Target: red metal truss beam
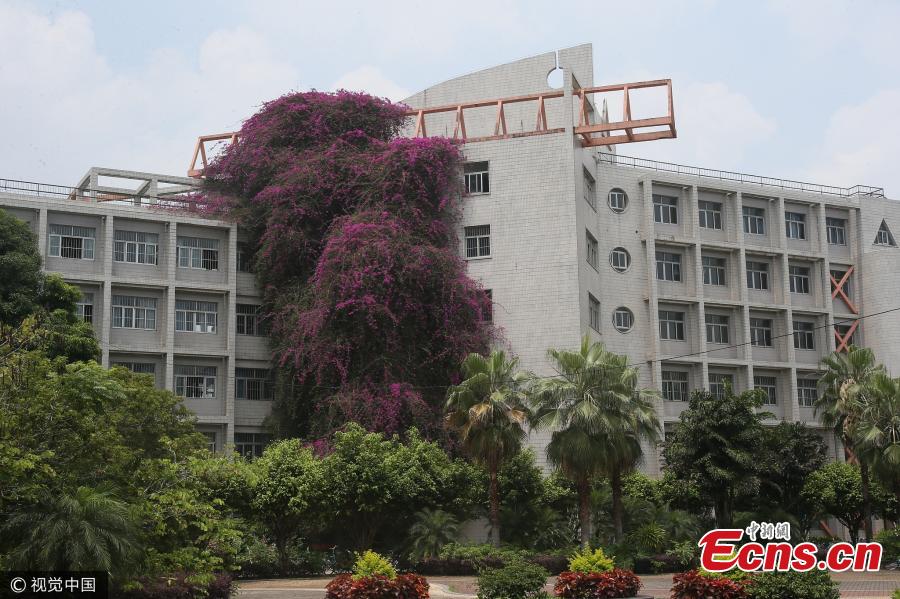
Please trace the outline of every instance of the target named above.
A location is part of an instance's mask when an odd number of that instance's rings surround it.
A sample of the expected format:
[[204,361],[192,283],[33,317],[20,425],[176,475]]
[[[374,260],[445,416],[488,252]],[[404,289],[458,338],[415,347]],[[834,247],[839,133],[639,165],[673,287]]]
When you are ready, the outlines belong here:
[[854,320],[847,330],[846,334],[842,336],[836,327],[834,331],[837,343],[836,352],[847,351],[849,350],[850,341],[854,333],[857,329],[859,325],[859,320]]
[[831,298],[835,299],[839,294],[854,315],[860,313],[845,291],[844,288],[847,282],[854,271],[854,267],[850,266],[839,282],[837,281],[833,275],[829,274],[832,287]]

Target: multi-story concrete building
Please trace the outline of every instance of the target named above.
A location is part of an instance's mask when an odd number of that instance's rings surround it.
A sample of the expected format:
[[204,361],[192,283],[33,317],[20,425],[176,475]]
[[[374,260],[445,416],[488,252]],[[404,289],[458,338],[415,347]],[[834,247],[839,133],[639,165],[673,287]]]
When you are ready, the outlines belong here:
[[[692,388],[720,391],[727,380],[738,390],[759,387],[769,394],[767,409],[781,419],[818,426],[813,411],[818,363],[823,356],[852,342],[868,345],[894,372],[900,371],[900,309],[900,253],[892,230],[900,231],[900,205],[873,187],[840,188],[628,158],[615,151],[614,144],[671,137],[675,132],[671,99],[665,118],[632,120],[626,99],[622,124],[608,124],[605,107],[594,106],[595,94],[626,91],[623,86],[593,87],[592,47],[584,45],[499,66],[438,84],[406,99],[413,110],[408,135],[448,135],[466,142],[464,176],[468,192],[459,231],[460,249],[471,275],[492,292],[494,320],[508,349],[521,357],[521,366],[541,375],[553,374],[545,354],[549,347],[576,347],[585,333],[628,357],[641,372],[641,384],[661,391],[658,410],[668,429],[677,419]],[[233,442],[244,454],[259,451],[266,439],[263,423],[272,396],[265,333],[255,315],[260,299],[242,256],[240,231],[235,225],[158,209],[172,197],[189,189],[195,179],[93,168],[75,189],[0,181],[0,205],[31,224],[39,239],[47,270],[58,272],[83,290],[82,314],[91,318],[102,344],[104,365],[122,364],[155,375],[158,384],[182,395],[217,449]],[[136,189],[105,185],[105,176],[138,180]],[[658,472],[656,448],[648,448],[647,472]],[[539,448],[546,443],[546,433],[535,433],[531,442]],[[637,84],[631,88],[668,86],[666,81]],[[550,73],[562,74],[560,87],[552,87]],[[823,432],[837,458],[836,440]]]

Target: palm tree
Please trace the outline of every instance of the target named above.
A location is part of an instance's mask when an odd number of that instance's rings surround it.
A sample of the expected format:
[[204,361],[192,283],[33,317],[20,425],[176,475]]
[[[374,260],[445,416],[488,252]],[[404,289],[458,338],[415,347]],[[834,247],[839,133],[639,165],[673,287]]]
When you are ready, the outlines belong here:
[[465,378],[459,385],[450,387],[446,404],[448,425],[457,431],[464,448],[474,461],[487,469],[490,482],[489,486],[491,537],[493,544],[500,545],[500,507],[498,473],[501,465],[520,450],[525,434],[525,427],[529,415],[526,403],[525,387],[531,376],[517,370],[518,358],[507,359],[503,351],[493,351],[489,357],[474,353],[466,357],[462,365]]
[[96,570],[109,572],[114,576],[122,572],[137,550],[136,534],[137,527],[127,504],[119,500],[109,491],[80,486],[71,494],[63,494],[39,504],[32,509],[13,514],[3,528],[4,534],[19,540],[9,554],[8,567],[15,569],[57,571],[81,571]]
[[622,477],[635,467],[643,456],[641,441],[657,442],[660,426],[652,400],[654,392],[637,388],[638,370],[628,366],[626,357],[607,351],[601,343],[592,343],[586,335],[578,352],[550,349],[548,355],[560,376],[543,379],[531,395],[535,410],[534,423],[537,428],[550,429],[552,433],[547,449],[548,460],[575,483],[579,497],[579,513],[582,545],[588,546],[591,536],[590,492],[593,481],[603,475],[610,479],[612,494],[612,513],[617,541],[623,538]]
[[884,372],[877,372],[869,379],[868,388],[870,398],[861,411],[855,433],[854,445],[860,460],[871,466],[871,470],[880,480],[886,489],[895,493],[900,504],[900,379],[894,379]]
[[864,507],[864,528],[866,540],[871,542],[872,534],[871,502],[869,478],[869,466],[867,462],[859,459],[855,442],[857,435],[856,429],[861,414],[870,400],[869,384],[876,373],[883,372],[883,366],[875,362],[874,353],[869,349],[851,345],[846,353],[835,352],[823,358],[822,363],[825,370],[819,382],[819,397],[814,404],[816,413],[821,411],[823,424],[832,428],[843,444],[847,461],[859,463]]
[[459,521],[451,514],[443,510],[426,508],[417,512],[415,521],[409,531],[409,538],[410,558],[417,561],[423,559],[437,557],[442,547],[448,543],[455,541],[459,532]]

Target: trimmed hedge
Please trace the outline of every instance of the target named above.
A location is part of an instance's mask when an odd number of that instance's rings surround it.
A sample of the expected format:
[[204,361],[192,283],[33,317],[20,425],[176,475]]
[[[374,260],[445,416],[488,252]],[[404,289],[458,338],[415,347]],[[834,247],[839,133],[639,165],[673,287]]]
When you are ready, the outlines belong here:
[[617,599],[636,596],[642,585],[636,574],[628,570],[616,568],[607,572],[564,572],[559,575],[554,590],[557,596],[568,599]]
[[671,599],[705,599],[709,598],[722,599],[748,599],[748,595],[744,584],[725,578],[714,578],[703,575],[697,569],[674,575],[671,595]]
[[[479,571],[488,568],[501,568],[513,560],[490,556],[476,559],[452,558],[432,558],[421,560],[410,569],[420,574],[432,576],[472,576],[477,575]],[[567,569],[568,561],[566,557],[557,555],[536,555],[522,559],[523,561],[541,566],[548,571],[550,575],[557,575]]]
[[536,599],[548,596],[544,590],[549,574],[544,568],[532,563],[521,561],[512,560],[501,568],[495,569],[486,569],[481,571],[478,578],[478,588],[477,599]]

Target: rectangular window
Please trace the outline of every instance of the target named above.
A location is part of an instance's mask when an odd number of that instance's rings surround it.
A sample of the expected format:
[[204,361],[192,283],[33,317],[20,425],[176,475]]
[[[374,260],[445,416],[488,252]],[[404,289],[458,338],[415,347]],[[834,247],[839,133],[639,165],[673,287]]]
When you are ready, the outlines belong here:
[[725,397],[726,393],[726,388],[733,388],[733,376],[729,374],[711,373],[709,375],[709,389],[712,396],[721,399]]
[[132,231],[116,230],[114,234],[114,260],[118,262],[152,265],[157,265],[158,247],[158,234]]
[[217,434],[214,432],[203,432],[203,434],[206,438],[207,442],[207,450],[212,453],[216,453],[217,441]]
[[176,365],[174,369],[175,373],[175,393],[186,399],[216,399],[216,366],[186,366]]
[[687,401],[689,398],[688,381],[688,373],[679,371],[672,371],[662,370],[662,394],[664,399],[668,401]]
[[588,293],[589,305],[589,321],[590,327],[600,333],[600,302],[592,295]]
[[766,235],[765,218],[765,210],[761,208],[745,206],[742,208],[743,214],[743,218],[744,232],[748,234],[761,235]]
[[176,331],[184,332],[207,333],[215,334],[217,326],[217,303],[213,302],[186,300],[176,300]]
[[241,368],[239,367],[235,369],[235,397],[239,400],[255,400],[268,401],[273,400],[275,391],[274,384],[270,371],[266,369],[250,368]]
[[238,242],[237,247],[237,272],[252,273],[252,254],[247,243],[242,242]]
[[817,385],[817,380],[808,378],[797,378],[797,384],[799,405],[803,407],[813,407],[818,398]]
[[480,318],[483,322],[490,323],[493,321],[493,313],[492,290],[490,289],[484,290],[487,300],[486,305],[484,306],[480,316]]
[[672,281],[677,282],[681,282],[681,255],[669,252],[661,251],[656,251],[656,276],[658,280]]
[[814,350],[815,348],[814,332],[815,326],[813,322],[797,321],[795,320],[793,324],[793,329],[794,345],[795,349]]
[[184,268],[210,270],[218,270],[219,255],[218,250],[218,240],[214,239],[202,238],[183,237],[179,236],[177,239],[177,248],[178,264],[179,268]]
[[685,338],[685,333],[684,324],[685,316],[684,312],[671,311],[665,310],[659,310],[659,320],[660,338],[664,340],[676,340],[683,341]]
[[726,259],[723,258],[702,256],[703,279],[704,285],[721,286],[727,286],[726,269]]
[[729,317],[724,315],[710,314],[706,314],[706,334],[708,343],[725,344],[729,343]]
[[[846,274],[846,270],[831,269],[830,272],[831,277],[836,281],[831,283],[832,292],[836,287],[836,283],[840,283]],[[853,279],[851,275],[844,283],[842,287],[843,292],[851,299],[853,298],[853,294],[852,283]]]
[[699,227],[720,230],[722,229],[722,204],[717,202],[703,201],[699,201]]
[[[847,324],[836,324],[835,327],[836,332],[840,334],[842,339],[846,337],[850,330],[851,325]],[[847,341],[847,345],[854,345],[854,339],[855,331]]]
[[789,278],[790,292],[800,294],[810,294],[810,268],[799,266],[789,266]]
[[749,289],[765,290],[769,290],[769,267],[768,263],[747,260],[747,285]]
[[754,388],[765,392],[766,396],[763,401],[763,405],[777,405],[777,384],[776,377],[772,376],[754,376]]
[[262,455],[266,446],[270,441],[270,435],[262,433],[242,433],[236,432],[234,436],[235,444],[235,452],[245,458],[257,458]]
[[786,235],[788,239],[795,239],[802,240],[806,239],[806,215],[802,213],[790,212],[785,212],[785,225]]
[[585,201],[590,205],[592,209],[596,210],[596,183],[594,177],[588,172],[586,168],[583,168],[583,175],[584,197]]
[[157,304],[157,298],[147,297],[112,295],[112,328],[151,330],[156,330]]
[[587,261],[594,269],[598,269],[598,243],[595,237],[588,231],[586,231]]
[[146,374],[155,375],[155,363],[137,362],[114,361],[111,365],[125,368],[137,374]]
[[82,293],[80,298],[76,303],[76,314],[78,318],[88,323],[92,323],[93,307],[93,293]]
[[489,257],[491,254],[490,229],[490,225],[480,225],[465,227],[464,232],[466,251],[466,258],[472,258]]
[[90,260],[94,260],[94,254],[96,231],[95,227],[84,227],[80,226],[51,224],[49,228],[49,256],[54,257]]
[[485,161],[481,162],[468,163],[464,165],[464,180],[466,193],[471,195],[482,194],[487,194],[490,192],[489,169],[489,163]]
[[257,336],[265,336],[268,332],[261,314],[261,306],[252,304],[236,304],[236,334],[240,335]]
[[653,199],[654,219],[656,223],[671,224],[678,224],[677,206],[678,200],[676,197],[665,196],[654,194]]
[[827,242],[832,245],[846,245],[846,220],[844,219],[830,217],[826,217]]
[[750,318],[751,345],[758,347],[772,347],[772,319]]

